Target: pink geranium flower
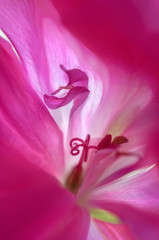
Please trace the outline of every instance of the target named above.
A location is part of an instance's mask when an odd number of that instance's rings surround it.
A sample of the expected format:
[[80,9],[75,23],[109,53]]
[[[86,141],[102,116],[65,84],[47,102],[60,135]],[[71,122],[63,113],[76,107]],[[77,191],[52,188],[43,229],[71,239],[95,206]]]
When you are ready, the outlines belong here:
[[[65,239],[71,240],[116,239],[135,239],[144,240],[157,239],[159,234],[159,187],[158,169],[156,166],[158,150],[156,141],[158,137],[156,121],[158,114],[151,89],[145,84],[139,81],[136,74],[127,73],[109,62],[106,67],[87,49],[79,43],[80,55],[75,54],[75,41],[61,26],[57,14],[50,1],[35,1],[1,0],[0,26],[12,44],[0,37],[0,77],[1,81],[0,94],[0,179],[1,185],[0,190],[0,239],[22,240],[39,239],[43,240],[50,239],[58,240]],[[119,221],[115,223],[103,221],[100,217],[95,216],[94,211],[101,213],[101,210],[108,211],[116,215]],[[13,50],[12,45],[16,49],[17,56]]]

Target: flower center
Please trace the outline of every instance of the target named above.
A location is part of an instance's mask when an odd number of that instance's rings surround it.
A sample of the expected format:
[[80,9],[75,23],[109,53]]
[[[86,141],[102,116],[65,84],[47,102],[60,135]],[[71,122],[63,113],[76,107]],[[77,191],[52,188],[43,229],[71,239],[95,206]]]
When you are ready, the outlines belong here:
[[90,135],[88,134],[85,140],[85,141],[79,138],[74,138],[70,141],[71,153],[74,156],[78,155],[80,152],[79,148],[82,147],[83,147],[82,153],[78,164],[75,166],[69,175],[66,181],[66,188],[67,188],[72,192],[76,194],[78,191],[82,183],[83,177],[83,163],[86,162],[87,162],[88,152],[90,149],[94,149],[97,151],[104,149],[111,148],[115,148],[119,145],[128,142],[128,139],[123,136],[116,136],[112,142],[112,135],[108,134],[101,140],[97,146],[89,145],[90,139]]

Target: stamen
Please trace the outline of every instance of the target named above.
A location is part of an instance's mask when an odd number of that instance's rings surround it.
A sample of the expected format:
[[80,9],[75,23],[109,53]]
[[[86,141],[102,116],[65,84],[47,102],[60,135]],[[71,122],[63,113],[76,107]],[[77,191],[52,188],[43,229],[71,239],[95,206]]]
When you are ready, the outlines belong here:
[[115,137],[112,143],[112,145],[119,145],[125,143],[129,142],[128,141],[128,139],[126,137],[122,136],[118,136],[116,137]]
[[89,146],[90,139],[90,135],[88,134],[85,141],[79,138],[74,138],[70,141],[71,153],[74,156],[78,155],[80,152],[79,148],[82,147],[83,147],[83,149],[82,154],[79,163],[80,166],[82,163],[87,161],[88,150],[90,149],[103,150],[101,149],[111,148],[127,142],[128,142],[128,140],[127,138],[123,136],[119,136],[115,137],[113,141],[112,140],[112,136],[111,134],[107,134],[100,142],[97,146],[92,146],[94,145]]
[[[68,176],[66,180],[66,187],[74,193],[76,194],[78,191],[82,183],[83,179],[83,169],[82,164],[87,161],[88,153],[88,152],[90,149],[94,149],[98,151],[103,149],[110,148],[111,148],[117,145],[124,143],[128,141],[125,137],[121,136],[116,137],[112,143],[112,136],[109,134],[106,135],[100,142],[97,146],[89,145],[90,141],[90,135],[88,134],[85,140],[85,141],[80,138],[74,138],[70,141],[71,153],[74,156],[78,155],[80,152],[79,148],[82,147],[83,147],[82,153],[78,164],[75,166]],[[129,153],[121,152],[116,152],[117,156],[124,155],[128,154]]]
[[98,148],[101,149],[109,148],[111,146],[112,136],[111,134],[107,134],[100,142],[98,145]]

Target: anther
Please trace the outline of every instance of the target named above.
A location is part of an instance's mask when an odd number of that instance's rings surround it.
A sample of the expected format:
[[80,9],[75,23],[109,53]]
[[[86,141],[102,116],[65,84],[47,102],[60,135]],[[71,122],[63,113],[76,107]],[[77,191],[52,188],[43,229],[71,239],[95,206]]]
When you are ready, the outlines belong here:
[[112,136],[111,134],[107,134],[100,142],[98,145],[98,149],[100,150],[102,149],[111,148],[118,147],[116,146],[120,145],[124,143],[127,143],[128,141],[128,139],[126,137],[122,136],[118,136],[113,139],[113,142],[112,140]]

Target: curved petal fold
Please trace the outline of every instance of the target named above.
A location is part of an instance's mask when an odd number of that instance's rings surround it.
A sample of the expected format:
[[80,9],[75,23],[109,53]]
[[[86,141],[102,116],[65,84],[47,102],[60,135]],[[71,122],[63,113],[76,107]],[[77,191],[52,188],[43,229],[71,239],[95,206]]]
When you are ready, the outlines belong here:
[[[74,69],[68,70],[62,65],[60,65],[61,69],[68,75],[69,81],[67,85],[63,87],[64,86],[60,86],[58,90],[54,91],[50,96],[46,94],[44,96],[44,100],[46,104],[49,108],[54,109],[61,107],[67,104],[72,100],[78,95],[83,95],[77,98],[79,99],[79,100],[75,102],[76,103],[76,107],[74,103],[74,107],[76,109],[77,109],[87,97],[89,93],[89,90],[87,89],[88,85],[88,78],[85,72],[82,71],[78,69]],[[55,95],[63,89],[68,89],[69,91],[66,96],[62,97],[59,98],[54,96]]]
[[[74,87],[74,88],[70,90],[68,94],[64,97],[62,98],[58,98],[54,96],[50,96],[45,94],[44,96],[44,100],[47,106],[52,109],[56,109],[60,107],[64,106],[70,102],[76,97],[79,95],[80,95],[80,99],[77,101],[76,102],[77,106],[75,106],[76,110],[78,108],[87,97],[89,93],[89,90],[85,88],[79,87]],[[81,100],[81,97],[83,100],[83,101],[79,101]],[[82,97],[81,96],[82,94]]]

